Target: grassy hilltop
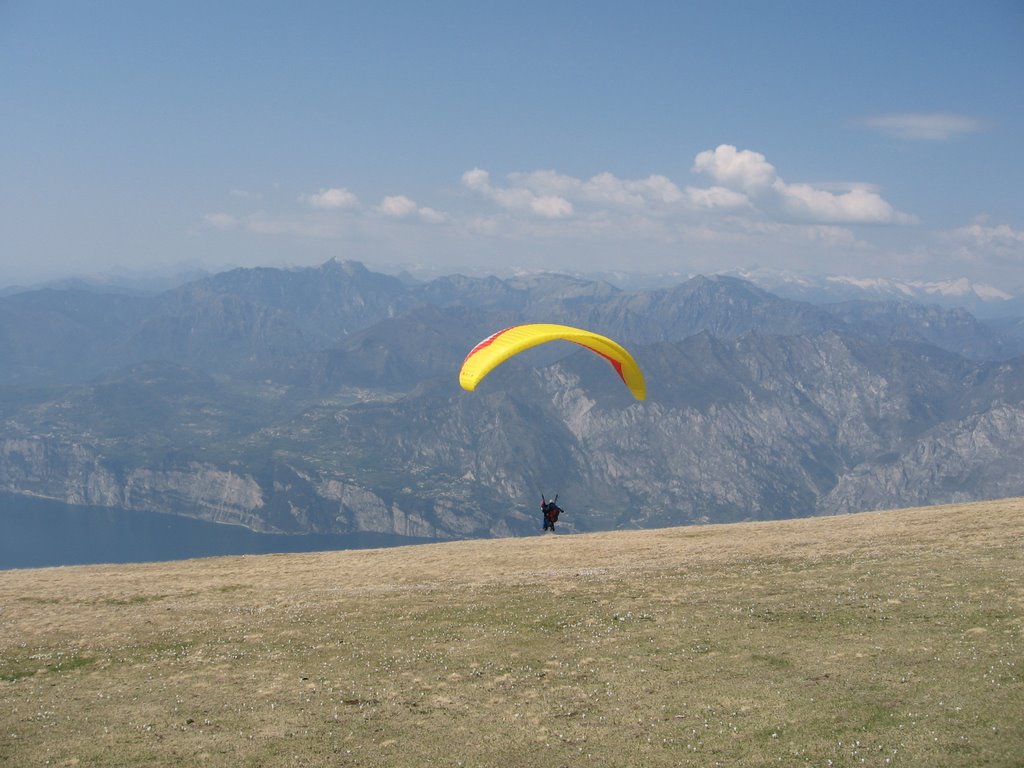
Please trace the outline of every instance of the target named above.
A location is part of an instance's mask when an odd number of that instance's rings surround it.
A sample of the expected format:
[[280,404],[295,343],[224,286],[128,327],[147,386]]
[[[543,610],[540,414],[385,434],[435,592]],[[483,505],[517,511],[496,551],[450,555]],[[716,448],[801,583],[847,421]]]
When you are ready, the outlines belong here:
[[569,766],[1024,766],[1024,498],[1001,501],[780,522],[450,543],[382,550],[215,559],[114,567],[80,567],[0,572],[0,765],[23,766]]

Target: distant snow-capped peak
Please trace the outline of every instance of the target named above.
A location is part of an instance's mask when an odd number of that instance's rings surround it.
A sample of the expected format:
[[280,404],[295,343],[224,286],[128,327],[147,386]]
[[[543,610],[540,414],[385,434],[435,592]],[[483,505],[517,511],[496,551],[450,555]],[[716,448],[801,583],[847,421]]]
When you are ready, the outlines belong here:
[[868,297],[881,298],[887,297],[919,301],[960,302],[995,304],[1016,299],[1013,294],[988,284],[975,282],[965,277],[941,281],[909,280],[881,277],[858,277],[847,275],[817,276],[764,268],[730,270],[726,273],[752,282],[767,290],[793,297],[801,296],[816,297],[823,300],[830,297],[834,300],[852,298],[862,294]]
[[1013,299],[1013,295],[991,285],[980,283],[974,283],[965,277],[943,281],[906,281],[887,278],[858,278],[846,276],[829,276],[824,279],[828,283],[852,286],[864,290],[882,293],[901,294],[909,298],[919,298],[923,296],[964,297],[974,296],[984,301],[1005,301]]

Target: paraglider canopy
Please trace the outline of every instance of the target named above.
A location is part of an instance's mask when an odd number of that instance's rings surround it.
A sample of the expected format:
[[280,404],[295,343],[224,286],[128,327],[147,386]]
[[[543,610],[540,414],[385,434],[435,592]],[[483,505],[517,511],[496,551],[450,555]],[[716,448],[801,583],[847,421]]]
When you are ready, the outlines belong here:
[[529,348],[548,341],[565,340],[578,344],[607,359],[637,400],[645,400],[646,386],[642,372],[630,353],[616,342],[606,337],[586,330],[558,324],[527,324],[507,328],[492,335],[481,341],[470,351],[462,365],[459,378],[461,386],[468,391],[473,391],[479,382],[493,369],[509,358]]

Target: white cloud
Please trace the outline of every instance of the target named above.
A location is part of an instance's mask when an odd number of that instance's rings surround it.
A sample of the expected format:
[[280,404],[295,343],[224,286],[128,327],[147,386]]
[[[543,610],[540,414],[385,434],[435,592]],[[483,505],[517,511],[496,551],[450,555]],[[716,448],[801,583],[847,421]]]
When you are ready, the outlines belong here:
[[[740,208],[748,201],[758,203],[762,212],[768,214],[774,209],[789,217],[817,222],[856,223],[910,223],[914,218],[898,211],[871,186],[863,184],[827,184],[787,183],[763,154],[722,144],[713,150],[703,151],[696,156],[692,171],[706,174],[724,186],[707,189],[688,189],[689,197],[694,205],[705,207]],[[832,189],[847,190],[838,193]]]
[[683,198],[683,192],[666,176],[652,175],[644,179],[621,179],[608,172],[600,173],[586,180],[580,179],[546,170],[527,173],[513,173],[508,176],[512,186],[529,190],[537,195],[556,196],[580,203],[631,208],[641,208],[654,205],[675,203]]
[[967,226],[956,229],[954,233],[963,239],[972,241],[983,246],[1024,246],[1024,231],[1015,229],[1005,224],[991,226],[984,222],[975,222]]
[[609,173],[603,173],[593,177],[582,185],[587,198],[593,202],[626,205],[639,208],[651,205],[671,205],[678,202],[684,198],[684,194],[676,184],[663,175],[651,175],[644,179],[632,180],[620,179]]
[[462,177],[462,181],[465,186],[475,191],[483,192],[490,187],[490,176],[488,172],[479,168],[475,168],[465,172]]
[[847,192],[839,194],[807,184],[787,184],[778,178],[773,186],[786,210],[797,217],[821,221],[853,223],[911,223],[914,217],[899,212],[876,192],[866,187],[857,187]]
[[686,192],[687,200],[692,207],[699,209],[740,209],[750,206],[750,200],[744,193],[718,186],[707,188],[687,187]]
[[682,199],[683,194],[677,185],[670,181],[667,177],[660,175],[652,175],[643,180],[628,183],[630,189],[637,190],[650,199],[656,199],[666,204],[672,204]]
[[777,179],[776,169],[766,159],[762,154],[747,150],[738,151],[735,146],[723,144],[714,149],[697,154],[692,171],[706,174],[725,186],[747,190],[756,190],[768,187]]
[[357,207],[359,203],[357,196],[345,188],[326,188],[316,193],[302,196],[301,200],[316,208],[325,209],[344,209]]
[[463,174],[462,181],[465,186],[511,212],[527,212],[541,218],[558,220],[584,216],[593,223],[604,218],[613,211],[634,211],[645,215],[686,201],[687,195],[666,176],[652,175],[642,179],[621,179],[606,171],[585,180],[547,170],[508,174],[506,187],[492,184],[489,172],[476,168]]
[[[915,218],[896,209],[872,184],[830,181],[820,184],[786,182],[763,154],[725,144],[696,154],[692,171],[708,175],[717,183],[708,187],[689,186],[682,188],[666,176],[654,174],[638,179],[624,179],[605,171],[584,180],[547,169],[509,174],[503,184],[494,183],[486,170],[475,168],[462,174],[463,185],[511,214],[528,214],[538,219],[556,222],[572,219],[572,225],[549,231],[546,236],[597,236],[610,231],[630,232],[639,237],[681,241],[698,226],[711,230],[736,228],[738,221],[774,222],[805,226],[895,223],[912,223]],[[538,236],[538,230],[523,229],[523,236]],[[508,231],[514,219],[501,229]]]
[[952,230],[949,235],[957,247],[957,256],[966,261],[990,263],[996,265],[1024,268],[1024,230],[1015,229],[1007,224],[991,225],[983,216],[969,225]]
[[[869,183],[832,181],[789,183],[763,154],[726,144],[694,154],[692,172],[704,175],[707,186],[681,184],[657,172],[628,179],[607,171],[580,178],[548,168],[509,174],[498,180],[479,166],[461,174],[463,196],[449,213],[399,193],[383,197],[375,204],[362,204],[354,191],[337,186],[299,197],[303,205],[284,208],[269,206],[243,214],[212,213],[205,217],[207,226],[297,238],[353,242],[361,248],[425,250],[458,252],[472,244],[473,252],[526,253],[536,260],[561,252],[568,258],[605,259],[612,263],[629,253],[630,261],[651,257],[664,260],[765,259],[774,257],[796,263],[843,257],[869,258],[876,248],[860,238],[869,234],[873,242],[912,236],[913,232],[855,232],[855,224],[912,222]],[[978,223],[971,242],[987,237],[1006,239],[1005,230]],[[947,255],[969,239],[967,231],[955,243],[950,234],[945,241]]]
[[512,187],[528,190],[538,195],[556,196],[570,194],[578,194],[581,183],[578,179],[550,170],[545,169],[524,173],[512,173],[507,175]]
[[377,209],[383,215],[390,218],[407,219],[415,217],[428,224],[438,224],[447,221],[447,217],[444,213],[428,207],[421,207],[413,200],[403,195],[385,197]]
[[417,204],[409,198],[401,195],[385,197],[380,204],[379,209],[384,215],[399,218],[405,218],[417,213]]
[[862,120],[865,125],[902,139],[911,140],[944,141],[963,135],[982,131],[983,125],[980,120],[968,116],[946,113],[898,113],[873,116]]
[[[542,218],[555,219],[566,218],[573,215],[574,210],[572,204],[562,196],[554,194],[538,194],[527,186],[496,187],[491,184],[489,172],[476,168],[464,173],[462,179],[466,187],[492,200],[506,210],[529,212]],[[551,172],[540,172],[531,175],[535,186],[537,178],[542,179],[542,185],[560,182],[558,175]]]
[[239,221],[235,216],[225,213],[219,212],[204,215],[203,219],[209,225],[219,229],[226,230],[237,228],[239,225]]
[[572,216],[574,211],[572,204],[567,200],[559,196],[551,195],[535,197],[529,201],[529,207],[532,212],[544,218],[558,219]]
[[448,216],[444,213],[429,207],[422,207],[418,209],[418,214],[421,219],[427,223],[434,224],[438,224],[446,222],[448,220]]

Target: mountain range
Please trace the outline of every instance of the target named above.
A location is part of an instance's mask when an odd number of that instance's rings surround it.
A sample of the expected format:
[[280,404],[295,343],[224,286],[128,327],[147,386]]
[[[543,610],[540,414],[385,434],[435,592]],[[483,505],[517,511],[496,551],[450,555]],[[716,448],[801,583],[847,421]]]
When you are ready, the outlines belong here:
[[[519,535],[538,529],[539,494],[560,492],[565,530],[591,530],[803,516],[1024,494],[1024,335],[1019,317],[982,320],[963,309],[891,300],[816,304],[782,297],[735,276],[695,277],[661,288],[627,291],[606,282],[549,273],[510,278],[449,276],[420,281],[373,272],[357,262],[331,261],[313,269],[234,269],[157,293],[103,292],[74,285],[10,294],[0,303],[0,490],[79,504],[167,512],[288,534],[370,531],[431,538]],[[636,403],[604,361],[568,343],[545,344],[501,365],[471,394],[457,387],[458,366],[473,343],[510,324],[542,321],[582,326],[617,339],[633,352],[648,380],[648,400]]]

